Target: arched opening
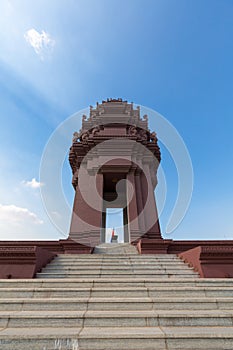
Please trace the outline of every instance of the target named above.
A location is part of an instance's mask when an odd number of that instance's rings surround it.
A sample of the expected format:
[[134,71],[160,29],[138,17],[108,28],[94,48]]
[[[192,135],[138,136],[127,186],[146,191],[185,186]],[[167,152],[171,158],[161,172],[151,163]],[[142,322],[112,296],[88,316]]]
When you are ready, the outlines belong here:
[[112,241],[112,236],[114,230],[114,234],[117,238],[117,243],[124,243],[124,220],[123,213],[124,209],[122,208],[107,208],[106,211],[106,217],[105,238],[105,242],[107,243],[111,243]]
[[119,173],[104,173],[103,178],[104,178],[103,185],[103,200],[104,198],[103,207],[102,217],[101,234],[101,243],[111,243],[112,230],[114,227],[115,233],[118,237],[117,242],[120,243],[129,242],[128,222],[126,202],[126,187],[125,182],[122,182],[120,186],[116,189],[117,184],[120,180],[124,180],[126,178],[125,174]]

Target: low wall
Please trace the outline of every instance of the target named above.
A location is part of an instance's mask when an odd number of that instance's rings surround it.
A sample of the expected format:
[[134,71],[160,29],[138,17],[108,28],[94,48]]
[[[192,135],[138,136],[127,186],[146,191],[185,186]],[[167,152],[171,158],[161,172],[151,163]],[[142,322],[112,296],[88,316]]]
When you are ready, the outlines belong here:
[[215,245],[217,246],[211,245],[213,246],[199,246],[182,253],[178,254],[181,259],[187,263],[197,271],[200,273],[200,277],[213,278],[233,278],[233,246],[227,245],[223,246]]
[[0,279],[8,279],[12,278],[16,279],[27,278],[32,278],[45,266],[57,255],[49,251],[36,246],[26,247],[22,245],[18,245],[14,246],[0,246]]

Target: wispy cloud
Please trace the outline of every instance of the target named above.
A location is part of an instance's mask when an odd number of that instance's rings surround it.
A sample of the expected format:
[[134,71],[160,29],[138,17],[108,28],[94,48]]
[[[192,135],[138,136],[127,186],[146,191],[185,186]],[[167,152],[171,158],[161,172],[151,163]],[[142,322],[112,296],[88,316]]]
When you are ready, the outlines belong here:
[[40,58],[42,60],[43,60],[52,53],[53,49],[55,45],[55,40],[51,38],[51,36],[46,32],[42,30],[41,34],[36,30],[34,28],[30,28],[24,35],[25,40],[31,45],[36,53]]
[[21,183],[23,186],[35,189],[39,188],[44,185],[43,183],[39,182],[34,178],[30,181],[22,181]]
[[2,225],[5,222],[9,224],[10,225],[14,225],[19,226],[26,223],[41,224],[43,224],[43,221],[38,218],[36,214],[30,211],[26,208],[19,207],[14,205],[4,205],[0,204],[0,220]]

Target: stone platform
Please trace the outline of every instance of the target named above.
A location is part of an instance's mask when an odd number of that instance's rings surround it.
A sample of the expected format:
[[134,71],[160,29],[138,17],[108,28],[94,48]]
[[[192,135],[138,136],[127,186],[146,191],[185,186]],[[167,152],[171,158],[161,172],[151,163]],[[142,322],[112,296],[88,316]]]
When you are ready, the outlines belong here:
[[104,243],[95,247],[93,253],[96,254],[110,254],[125,255],[138,254],[138,252],[137,248],[129,243]]

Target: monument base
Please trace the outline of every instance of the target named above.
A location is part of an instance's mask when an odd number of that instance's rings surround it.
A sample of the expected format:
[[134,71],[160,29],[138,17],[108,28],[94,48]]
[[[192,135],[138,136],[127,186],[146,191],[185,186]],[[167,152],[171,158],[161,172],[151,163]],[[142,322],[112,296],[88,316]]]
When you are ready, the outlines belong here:
[[[104,249],[101,254],[108,251],[114,254],[122,254],[117,248],[122,247],[129,249],[133,248],[135,253],[135,248],[141,254],[177,254],[183,260],[199,272],[201,277],[216,278],[233,278],[233,240],[223,241],[177,241],[162,239],[147,239],[143,238],[131,244],[127,243],[110,243],[97,246],[95,249],[100,248]],[[70,239],[55,241],[0,241],[0,266],[2,272],[0,278],[33,278],[38,271],[49,262],[52,258],[58,254],[90,254],[94,253],[94,248],[89,246],[78,243]],[[107,249],[106,247],[113,247]]]

